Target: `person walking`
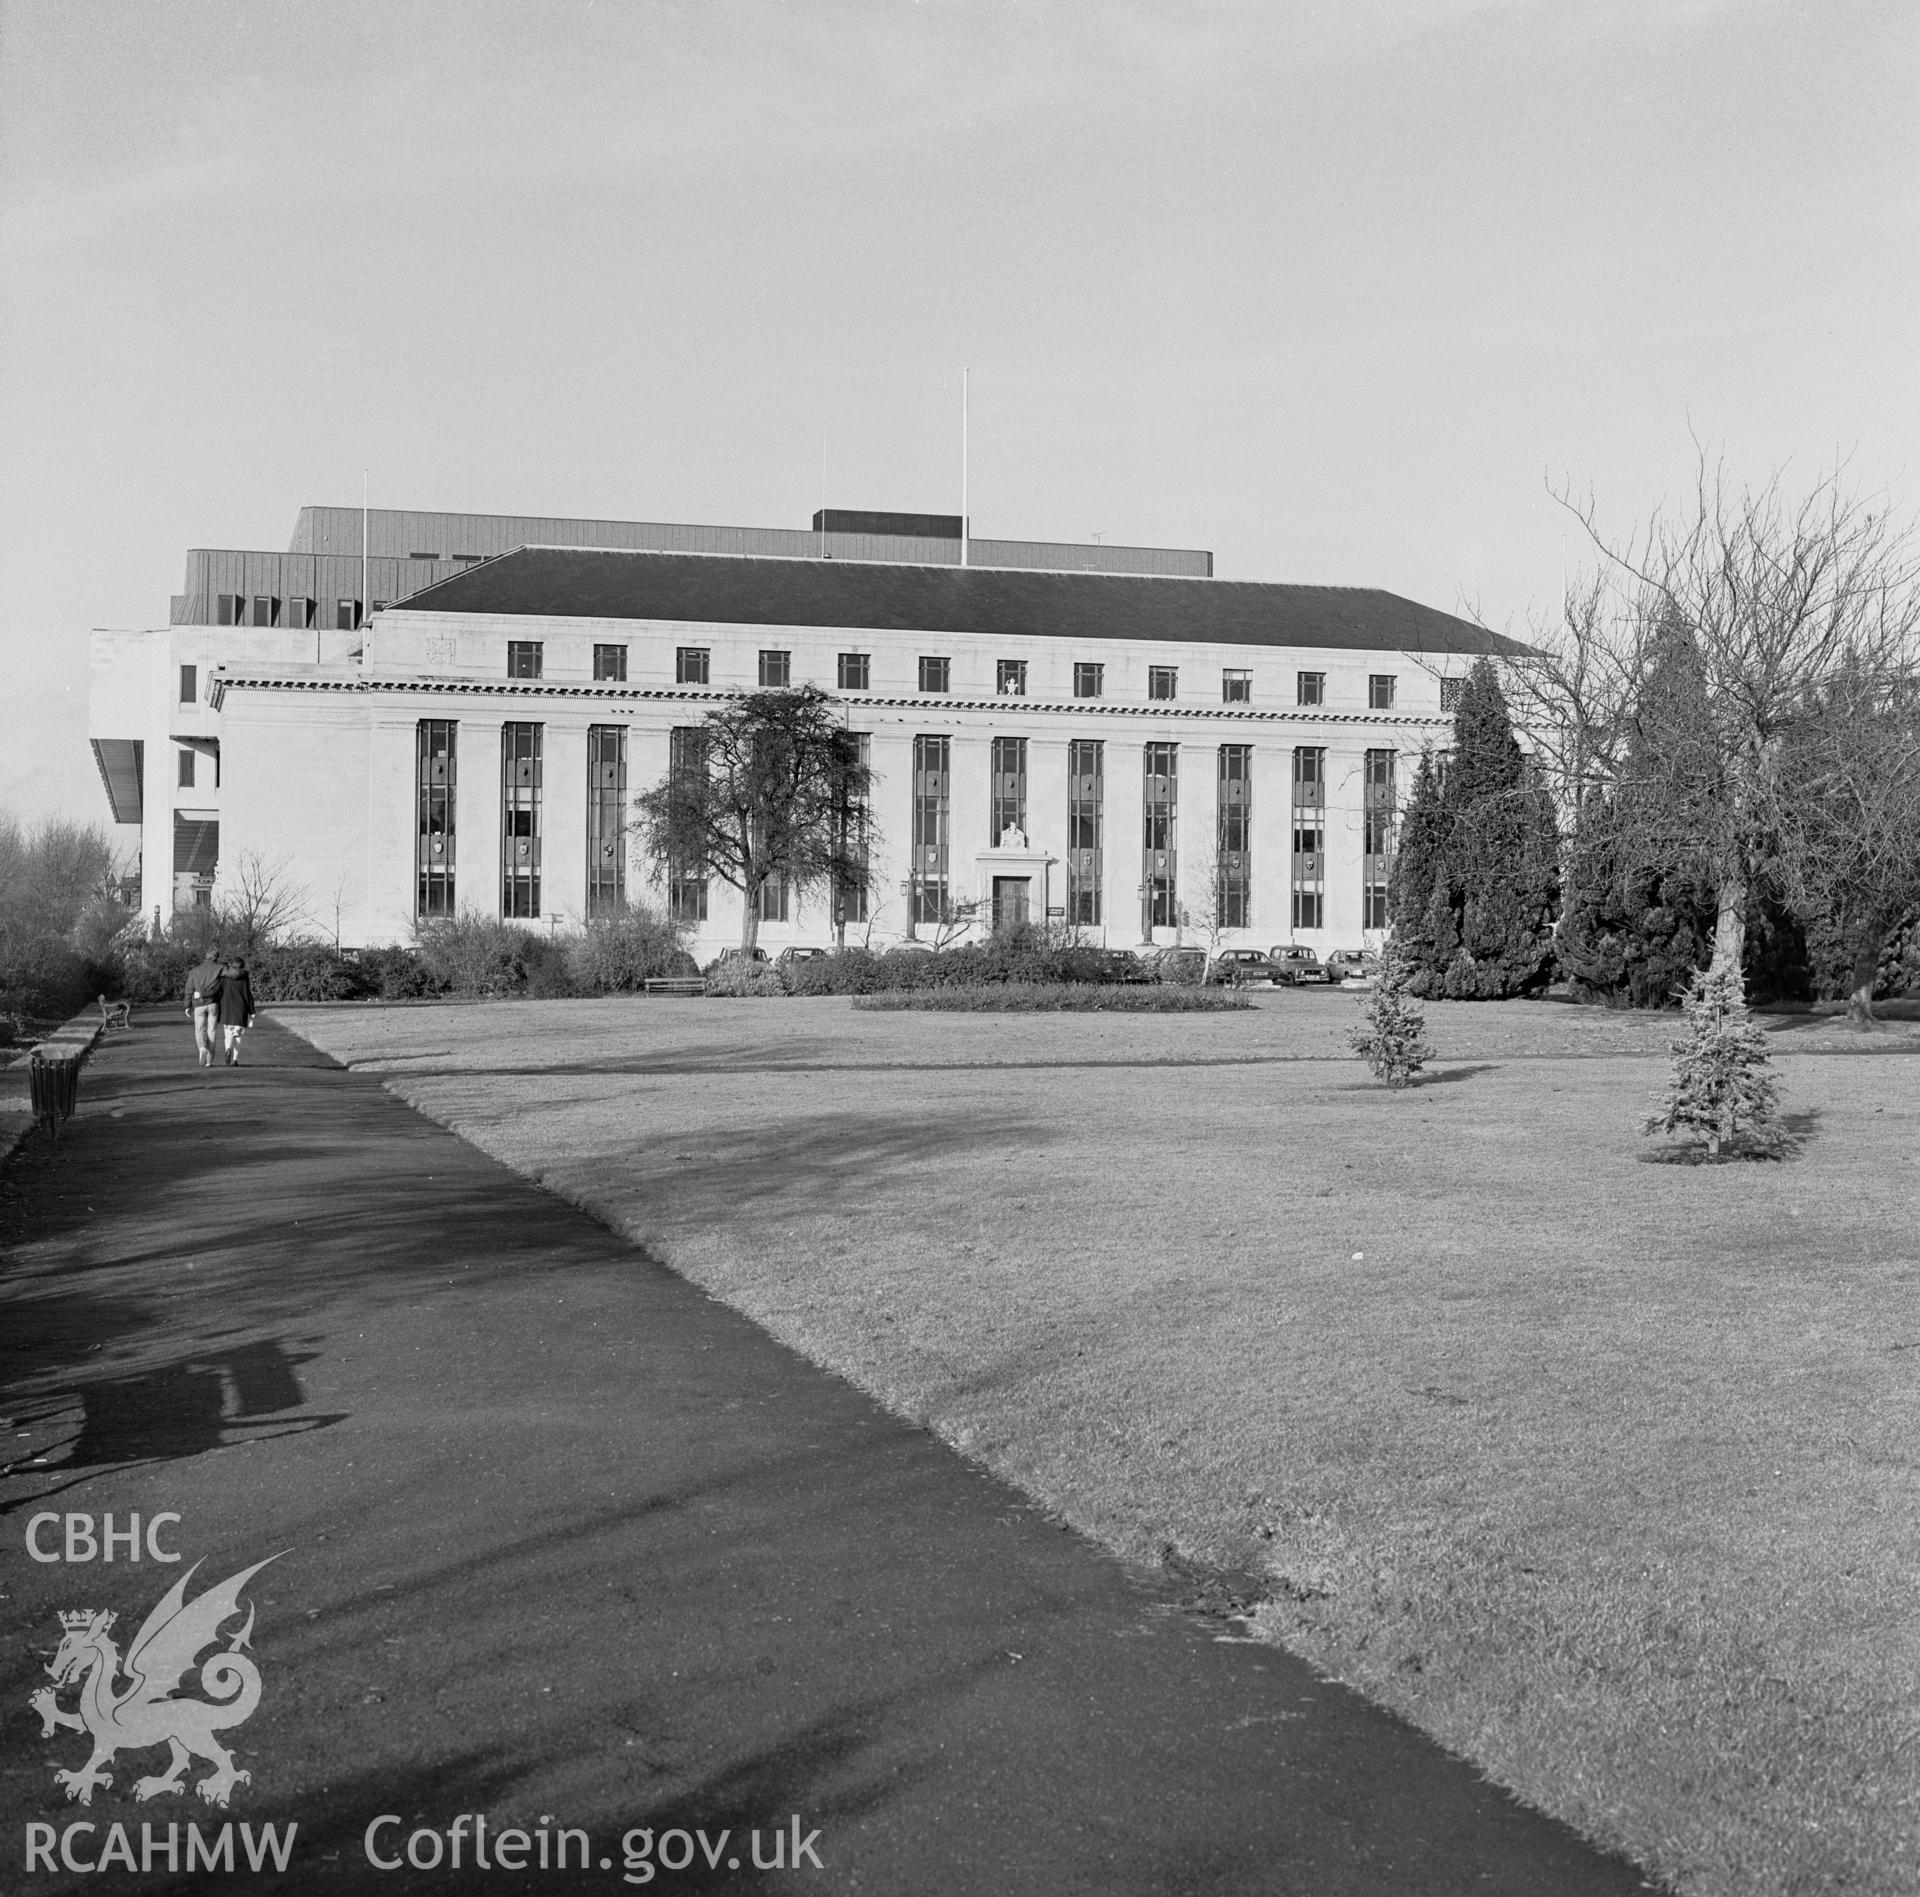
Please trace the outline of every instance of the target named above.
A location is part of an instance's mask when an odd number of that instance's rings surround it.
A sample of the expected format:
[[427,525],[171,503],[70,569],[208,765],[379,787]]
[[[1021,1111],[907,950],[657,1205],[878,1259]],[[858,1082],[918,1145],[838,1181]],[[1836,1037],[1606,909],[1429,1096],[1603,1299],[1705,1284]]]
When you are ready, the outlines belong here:
[[244,958],[236,956],[225,965],[218,989],[218,1014],[225,1041],[225,1065],[238,1065],[242,1037],[253,1022],[255,1010],[249,975]]
[[220,986],[224,969],[219,958],[210,953],[192,968],[187,976],[185,1010],[192,1024],[199,1065],[209,1067],[213,1066],[219,1019]]

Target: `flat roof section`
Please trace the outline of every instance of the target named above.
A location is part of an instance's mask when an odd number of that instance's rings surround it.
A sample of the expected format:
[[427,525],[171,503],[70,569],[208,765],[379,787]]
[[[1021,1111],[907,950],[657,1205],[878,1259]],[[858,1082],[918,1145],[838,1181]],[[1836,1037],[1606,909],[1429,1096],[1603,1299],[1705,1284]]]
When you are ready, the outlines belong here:
[[1046,638],[1527,656],[1532,649],[1483,627],[1381,590],[1080,573],[528,547],[424,588],[405,602],[405,611],[543,617],[653,620]]

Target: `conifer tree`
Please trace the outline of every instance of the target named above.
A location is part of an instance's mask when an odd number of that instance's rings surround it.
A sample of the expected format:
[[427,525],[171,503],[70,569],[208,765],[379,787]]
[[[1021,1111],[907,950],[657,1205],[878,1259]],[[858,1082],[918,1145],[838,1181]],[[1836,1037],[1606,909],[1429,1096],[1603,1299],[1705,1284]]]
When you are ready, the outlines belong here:
[[1700,971],[1694,976],[1683,1003],[1685,1026],[1681,1037],[1671,1044],[1672,1064],[1660,1111],[1648,1117],[1642,1131],[1677,1133],[1705,1145],[1711,1158],[1742,1149],[1756,1154],[1778,1154],[1787,1143],[1779,1122],[1777,1088],[1765,1039],[1748,1014],[1738,967]]
[[1425,1039],[1424,1013],[1409,991],[1409,968],[1395,947],[1388,948],[1374,986],[1362,1005],[1364,1021],[1349,1032],[1349,1043],[1386,1085],[1396,1089],[1408,1086],[1435,1052]]
[[1439,770],[1431,749],[1423,750],[1395,849],[1389,889],[1389,909],[1394,947],[1412,969],[1432,962],[1435,948],[1429,929],[1429,913],[1440,868],[1446,828]]
[[1454,742],[1443,769],[1432,767],[1439,794],[1431,817],[1421,808],[1422,779],[1417,781],[1403,836],[1403,853],[1419,819],[1416,868],[1396,881],[1396,923],[1406,926],[1400,945],[1409,965],[1409,986],[1415,995],[1491,999],[1540,992],[1553,972],[1553,926],[1559,899],[1559,838],[1550,798],[1514,737],[1503,694],[1490,661],[1481,658],[1466,679],[1455,715]]

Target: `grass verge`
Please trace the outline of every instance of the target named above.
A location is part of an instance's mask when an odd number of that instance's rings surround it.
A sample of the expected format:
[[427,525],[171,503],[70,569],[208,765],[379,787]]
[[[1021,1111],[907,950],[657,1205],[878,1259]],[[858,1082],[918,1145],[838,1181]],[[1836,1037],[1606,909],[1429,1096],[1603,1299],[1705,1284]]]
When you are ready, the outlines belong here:
[[1282,992],[1233,1019],[865,1016],[832,999],[759,1013],[556,1005],[299,1018],[332,1053],[389,1068],[397,1091],[497,1156],[605,1217],[704,1286],[1129,1554],[1265,1568],[1261,1629],[1393,1706],[1527,1798],[1701,1897],[1909,1893],[1920,1844],[1920,1639],[1911,1601],[1920,1563],[1920,1237],[1920,1023],[1859,1036],[1810,1016],[1770,1027],[1802,1153],[1765,1168],[1653,1165],[1637,1129],[1675,1023],[1540,1005],[1430,1004],[1434,1072],[1395,1095],[1338,1052],[1352,999]]

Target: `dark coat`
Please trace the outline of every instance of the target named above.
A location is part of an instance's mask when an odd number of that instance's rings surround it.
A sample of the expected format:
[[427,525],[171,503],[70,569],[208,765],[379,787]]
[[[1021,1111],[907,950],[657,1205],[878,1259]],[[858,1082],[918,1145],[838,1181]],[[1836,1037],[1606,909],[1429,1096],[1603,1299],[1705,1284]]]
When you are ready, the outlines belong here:
[[223,974],[218,988],[219,1020],[222,1025],[251,1026],[254,1016],[254,1002],[249,977],[244,968]]
[[218,960],[208,959],[196,965],[188,974],[186,988],[186,1002],[189,1009],[197,1005],[210,1005],[217,1002],[223,966]]

